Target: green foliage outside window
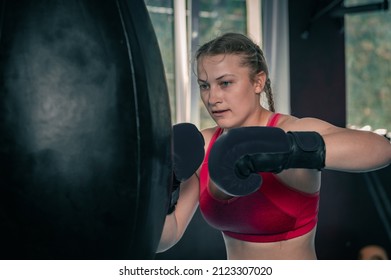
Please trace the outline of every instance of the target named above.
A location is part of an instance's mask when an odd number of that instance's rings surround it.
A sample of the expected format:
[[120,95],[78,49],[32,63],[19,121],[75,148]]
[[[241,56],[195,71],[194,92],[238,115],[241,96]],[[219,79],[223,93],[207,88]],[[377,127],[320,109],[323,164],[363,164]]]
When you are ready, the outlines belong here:
[[[374,129],[383,128],[391,130],[391,10],[347,15],[345,19],[346,53],[347,100],[347,124],[361,127],[365,125],[369,125]],[[380,1],[364,1],[351,0],[345,2],[345,6],[350,6],[366,4]]]

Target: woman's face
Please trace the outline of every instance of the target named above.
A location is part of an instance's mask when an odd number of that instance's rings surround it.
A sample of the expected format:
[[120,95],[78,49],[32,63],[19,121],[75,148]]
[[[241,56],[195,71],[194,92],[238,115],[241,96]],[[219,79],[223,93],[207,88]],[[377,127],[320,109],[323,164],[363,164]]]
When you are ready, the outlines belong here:
[[215,56],[205,56],[200,58],[197,65],[198,81],[200,89],[201,98],[207,110],[218,126],[226,129],[243,126],[259,125],[262,107],[260,105],[260,94],[263,90],[266,78],[265,72],[258,73],[253,82],[250,78],[250,70],[248,67],[241,65],[241,57],[238,55],[217,55]]

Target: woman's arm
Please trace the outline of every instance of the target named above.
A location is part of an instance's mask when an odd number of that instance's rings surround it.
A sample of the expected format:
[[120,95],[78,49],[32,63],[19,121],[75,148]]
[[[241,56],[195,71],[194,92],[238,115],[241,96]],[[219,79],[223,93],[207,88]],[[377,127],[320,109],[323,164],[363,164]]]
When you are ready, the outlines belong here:
[[326,148],[326,157],[325,168],[335,170],[353,172],[364,172],[383,168],[391,163],[391,142],[383,136],[367,131],[361,131],[337,127],[319,119],[309,118],[295,119],[287,128],[291,130],[299,130],[316,131],[321,134],[325,142]]
[[199,189],[199,182],[198,175],[194,174],[191,178],[181,184],[180,189],[180,193],[176,208],[174,212],[166,216],[165,222],[159,245],[156,253],[164,252],[176,244],[180,240],[184,233],[196,210],[198,205]]
[[368,131],[362,131],[347,129],[337,129],[323,135],[326,145],[326,168],[331,169],[345,171],[369,171],[383,168],[391,163],[391,144],[385,137]]
[[[156,252],[162,252],[167,250],[176,244],[181,239],[197,208],[199,197],[199,178],[200,166],[204,156],[205,140],[205,136],[204,132],[199,132],[197,127],[188,123],[183,123],[173,126],[173,135],[175,144],[174,147],[175,156],[173,157],[177,159],[177,167],[174,173],[179,176],[178,180],[182,181],[179,188],[179,195],[174,212],[167,215],[165,221],[159,245]],[[197,167],[199,164],[198,169],[189,179],[185,180]]]

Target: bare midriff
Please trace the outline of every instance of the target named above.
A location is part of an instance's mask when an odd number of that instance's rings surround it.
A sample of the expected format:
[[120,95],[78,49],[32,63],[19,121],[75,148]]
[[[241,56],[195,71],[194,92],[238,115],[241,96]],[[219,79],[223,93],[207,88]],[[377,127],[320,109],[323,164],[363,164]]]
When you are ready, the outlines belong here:
[[230,260],[237,260],[241,259],[256,260],[260,259],[263,260],[317,260],[314,243],[316,228],[315,228],[304,235],[292,239],[275,242],[268,242],[260,243],[243,241],[224,235],[224,239],[227,253],[227,258]]

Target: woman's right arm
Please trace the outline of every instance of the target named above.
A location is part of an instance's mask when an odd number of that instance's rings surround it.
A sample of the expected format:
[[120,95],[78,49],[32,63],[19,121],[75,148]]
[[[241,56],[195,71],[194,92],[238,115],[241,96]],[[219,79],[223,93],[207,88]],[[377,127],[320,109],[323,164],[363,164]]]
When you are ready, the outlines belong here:
[[[171,214],[166,216],[166,218],[157,252],[157,253],[166,251],[177,243],[181,239],[198,206],[199,200],[199,185],[200,183],[199,176],[202,164],[195,173],[186,181],[180,184],[180,194],[175,211]],[[213,128],[208,128],[201,131],[205,142],[204,148],[206,154],[206,150],[209,145],[209,142],[217,127]]]
[[165,222],[159,245],[156,253],[164,252],[176,244],[180,240],[183,235],[195,212],[198,206],[199,192],[199,183],[198,174],[196,173],[186,181],[180,184],[180,193],[178,201],[174,212],[166,216]]

